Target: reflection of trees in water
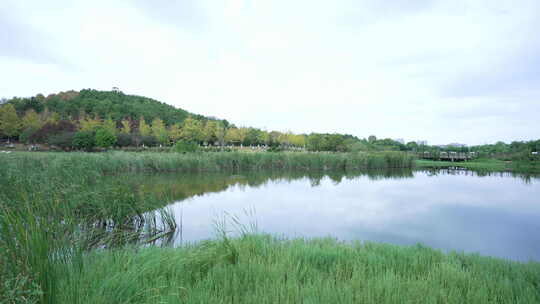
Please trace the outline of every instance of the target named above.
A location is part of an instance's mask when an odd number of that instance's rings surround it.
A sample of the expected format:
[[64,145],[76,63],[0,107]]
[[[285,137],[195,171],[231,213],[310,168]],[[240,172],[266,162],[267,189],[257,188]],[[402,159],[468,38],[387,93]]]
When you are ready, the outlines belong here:
[[418,170],[425,173],[429,176],[448,175],[458,175],[478,177],[485,177],[518,178],[522,180],[525,184],[531,184],[533,180],[540,180],[540,174],[520,173],[508,171],[497,171],[475,170],[471,170],[458,167],[449,167],[451,168],[437,169],[426,169]]
[[295,172],[271,171],[261,172],[259,171],[235,173],[200,173],[180,174],[176,173],[160,174],[144,174],[118,177],[111,177],[116,182],[126,183],[129,188],[133,191],[144,196],[162,197],[162,199],[160,207],[172,202],[184,200],[192,197],[224,191],[231,187],[244,187],[257,188],[275,182],[290,182],[307,178],[313,187],[320,185],[323,179],[328,178],[336,184],[340,183],[345,179],[350,180],[362,177],[366,177],[372,180],[413,178],[413,171],[409,169],[388,169],[386,170],[372,170],[360,172],[347,172],[343,171],[339,172],[318,171],[310,172]]

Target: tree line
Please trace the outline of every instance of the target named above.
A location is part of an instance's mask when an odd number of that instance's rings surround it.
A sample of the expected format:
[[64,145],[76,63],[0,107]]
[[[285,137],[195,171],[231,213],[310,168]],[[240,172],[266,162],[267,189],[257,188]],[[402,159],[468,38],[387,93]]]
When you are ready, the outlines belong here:
[[90,150],[94,147],[167,146],[180,142],[211,146],[263,146],[275,149],[304,149],[310,151],[328,151],[345,152],[368,151],[452,151],[465,152],[474,151],[488,155],[536,151],[540,148],[540,141],[501,143],[470,147],[443,147],[420,145],[415,142],[402,143],[388,138],[380,139],[373,135],[362,139],[349,134],[327,133],[297,134],[290,132],[268,131],[250,127],[238,127],[225,120],[194,114],[147,97],[124,94],[118,91],[101,91],[86,89],[79,92],[75,91],[62,92],[45,97],[42,93],[32,97],[0,100],[0,137],[30,144],[44,143],[57,146],[64,149],[77,149]]

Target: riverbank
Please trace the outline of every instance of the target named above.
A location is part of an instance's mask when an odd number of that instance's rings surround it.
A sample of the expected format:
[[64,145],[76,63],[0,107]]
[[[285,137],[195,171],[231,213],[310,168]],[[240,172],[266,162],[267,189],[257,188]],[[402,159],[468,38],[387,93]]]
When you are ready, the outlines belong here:
[[463,162],[434,161],[430,160],[416,160],[414,165],[418,168],[422,168],[427,169],[431,168],[435,169],[455,167],[463,168],[478,171],[510,171],[520,173],[540,173],[540,162],[536,161],[505,161],[494,159],[476,159],[471,161]]
[[58,303],[284,303],[539,303],[540,263],[532,262],[525,264],[486,257],[456,253],[447,254],[419,245],[410,247],[371,243],[343,243],[331,239],[305,240],[281,240],[265,235],[246,235],[236,239],[223,238],[219,240],[206,242],[183,248],[150,248],[95,252],[85,257],[83,272],[73,268],[58,284]]

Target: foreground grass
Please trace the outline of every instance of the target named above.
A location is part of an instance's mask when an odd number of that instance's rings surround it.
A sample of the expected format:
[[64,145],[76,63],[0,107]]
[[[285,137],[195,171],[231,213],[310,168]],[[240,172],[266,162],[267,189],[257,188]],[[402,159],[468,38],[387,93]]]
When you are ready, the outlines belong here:
[[329,239],[309,240],[280,240],[264,235],[248,235],[235,239],[226,239],[204,242],[194,246],[174,249],[170,248],[152,248],[94,252],[85,257],[85,267],[82,272],[74,268],[60,283],[59,303],[536,303],[540,302],[540,263],[523,264],[485,257],[453,253],[447,254],[421,246],[405,247],[384,244],[366,243],[342,243]]
[[482,171],[510,171],[526,173],[540,173],[540,162],[536,161],[531,161],[527,162],[523,161],[514,161],[510,162],[494,159],[476,159],[471,161],[465,162],[432,161],[432,160],[415,160],[415,166],[419,168],[437,168],[460,167],[473,170]]
[[242,170],[308,171],[353,170],[357,169],[412,168],[414,159],[402,153],[353,154],[329,153],[198,153],[187,154],[167,153],[129,153],[123,152],[101,153],[38,153],[18,152],[0,155],[0,303],[57,303],[61,290],[58,280],[69,276],[69,269],[75,267],[80,270],[89,268],[81,258],[93,248],[112,248],[139,241],[149,241],[158,236],[173,230],[176,224],[167,212],[155,214],[147,212],[173,200],[175,194],[172,190],[165,193],[144,190],[122,179],[104,179],[105,176],[143,172],[236,172]]

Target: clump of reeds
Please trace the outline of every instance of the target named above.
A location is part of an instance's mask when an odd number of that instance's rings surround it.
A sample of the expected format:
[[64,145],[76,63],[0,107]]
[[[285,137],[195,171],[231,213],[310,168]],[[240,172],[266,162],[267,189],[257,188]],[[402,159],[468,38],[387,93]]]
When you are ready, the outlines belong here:
[[265,235],[244,234],[237,238],[223,237],[219,239],[175,249],[151,248],[95,252],[85,257],[86,269],[60,282],[62,292],[58,303],[76,303],[82,300],[95,303],[119,303],[123,302],[152,303],[345,303],[539,303],[540,263],[525,264],[459,253],[446,253],[420,246],[403,247],[383,244],[365,243],[344,243],[331,239],[306,240],[302,239],[288,240],[278,239]]

